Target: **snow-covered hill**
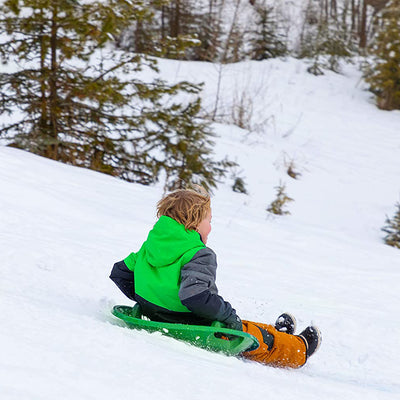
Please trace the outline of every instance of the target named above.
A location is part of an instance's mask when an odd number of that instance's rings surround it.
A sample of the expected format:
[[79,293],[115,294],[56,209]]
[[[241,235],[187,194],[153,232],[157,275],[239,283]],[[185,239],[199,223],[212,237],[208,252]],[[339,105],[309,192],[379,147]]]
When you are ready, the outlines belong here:
[[[204,351],[156,334],[143,333],[125,328],[109,314],[113,304],[130,304],[107,277],[113,264],[138,248],[155,221],[155,205],[162,194],[162,186],[148,187],[132,184],[90,171],[61,164],[14,149],[0,147],[0,398],[9,400],[86,399],[240,399],[244,397],[290,399],[398,399],[400,395],[398,358],[400,347],[400,251],[383,244],[381,231],[386,215],[392,215],[400,194],[400,113],[378,111],[363,88],[356,67],[346,67],[343,75],[330,74],[320,77],[309,75],[303,62],[274,60],[225,66],[220,70],[211,64],[162,61],[160,65],[164,78],[205,81],[204,105],[211,113],[215,107],[216,91],[219,86],[218,112],[228,120],[234,104],[242,98],[249,113],[247,123],[254,133],[226,124],[215,124],[217,156],[227,155],[241,164],[238,173],[246,179],[249,196],[232,192],[229,179],[213,195],[213,229],[209,241],[219,260],[218,284],[221,294],[232,303],[242,318],[272,323],[281,311],[290,311],[296,315],[301,329],[313,321],[322,331],[324,343],[304,368],[294,371],[280,370]],[[265,210],[275,196],[275,188],[280,181],[286,184],[287,194],[295,200],[287,206],[292,215],[276,218],[269,217]],[[290,161],[302,175],[295,181],[285,173]]]

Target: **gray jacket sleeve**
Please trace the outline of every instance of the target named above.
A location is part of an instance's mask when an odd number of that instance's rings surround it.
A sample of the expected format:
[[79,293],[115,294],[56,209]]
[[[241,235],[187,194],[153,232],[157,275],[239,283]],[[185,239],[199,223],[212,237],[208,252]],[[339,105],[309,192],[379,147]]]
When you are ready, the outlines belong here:
[[242,330],[242,325],[240,319],[231,305],[218,295],[218,290],[215,281],[217,264],[215,252],[208,248],[204,248],[196,253],[190,262],[184,265],[181,271],[181,281],[179,293],[179,297],[183,305],[198,316],[211,320],[216,320],[226,323],[230,328]]

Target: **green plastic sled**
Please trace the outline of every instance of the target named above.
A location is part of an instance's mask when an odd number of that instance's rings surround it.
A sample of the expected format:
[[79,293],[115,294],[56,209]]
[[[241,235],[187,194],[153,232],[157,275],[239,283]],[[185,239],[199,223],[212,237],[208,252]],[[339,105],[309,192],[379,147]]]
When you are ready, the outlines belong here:
[[113,307],[112,314],[124,321],[130,327],[136,329],[142,329],[151,332],[160,332],[165,335],[187,342],[198,347],[217,352],[221,352],[230,355],[237,355],[245,351],[250,351],[259,347],[259,342],[255,337],[247,333],[235,330],[224,328],[222,323],[215,321],[211,326],[193,325],[180,324],[159,322],[142,319],[140,307],[137,303],[134,307],[119,305]]

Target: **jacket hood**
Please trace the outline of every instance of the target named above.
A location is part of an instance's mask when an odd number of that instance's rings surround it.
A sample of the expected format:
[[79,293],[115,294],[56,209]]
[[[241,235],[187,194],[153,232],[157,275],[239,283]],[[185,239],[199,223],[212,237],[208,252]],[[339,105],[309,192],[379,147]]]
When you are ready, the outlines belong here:
[[196,248],[200,249],[205,247],[198,232],[191,230],[186,230],[184,226],[168,216],[161,216],[149,233],[145,243],[146,257],[149,264],[154,267],[166,267],[173,263],[188,251]]

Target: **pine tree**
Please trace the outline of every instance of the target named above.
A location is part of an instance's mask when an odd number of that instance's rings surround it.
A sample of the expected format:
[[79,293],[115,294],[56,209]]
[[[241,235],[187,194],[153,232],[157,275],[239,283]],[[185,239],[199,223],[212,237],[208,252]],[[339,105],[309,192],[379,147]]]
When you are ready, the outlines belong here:
[[224,43],[222,51],[220,57],[220,62],[224,64],[227,63],[234,63],[239,61],[243,59],[245,55],[244,48],[244,39],[245,33],[244,29],[239,22],[241,13],[243,9],[241,4],[241,0],[235,0],[232,5],[233,7],[233,14],[232,19],[229,23],[229,28],[226,33],[226,38],[224,38]]
[[200,43],[195,47],[188,49],[188,59],[200,61],[217,61],[221,50],[222,43],[221,38],[223,26],[223,21],[221,16],[224,0],[207,0],[207,7],[201,7],[201,2],[196,1],[196,4],[200,3],[195,10],[194,21],[191,31],[196,34],[196,36]]
[[[167,125],[171,138],[179,134],[182,121],[189,126],[187,114],[190,104],[181,104],[173,100],[179,93],[185,92],[198,97],[200,87],[186,82],[170,85],[159,79],[149,83],[138,79],[138,73],[146,68],[157,72],[156,60],[133,53],[114,49],[114,42],[133,21],[145,23],[151,14],[140,0],[112,0],[86,2],[74,0],[5,0],[0,8],[0,55],[3,63],[16,66],[0,74],[0,115],[9,114],[13,117],[0,127],[0,136],[13,146],[29,150],[40,155],[146,184],[156,181],[164,165],[156,156],[167,145],[158,137],[154,127],[161,124]],[[208,169],[210,165],[204,164],[198,173],[212,185],[216,180]],[[203,125],[192,118],[192,129],[208,134]],[[208,155],[212,150],[208,148],[202,151]]]
[[274,13],[274,7],[266,5],[265,1],[261,4],[255,6],[256,19],[255,22],[255,28],[250,31],[250,43],[251,50],[249,56],[255,60],[260,60],[278,57],[286,55],[288,51],[286,44],[286,38],[279,30],[277,19],[277,17]]
[[382,12],[381,20],[381,28],[371,48],[371,52],[374,57],[372,63],[365,71],[364,75],[366,80],[370,85],[370,89],[377,97],[377,104],[379,108],[386,110],[400,109],[400,0],[392,0]]
[[395,214],[392,219],[391,219],[387,217],[386,221],[386,225],[382,228],[382,232],[383,231],[387,234],[384,239],[385,243],[391,246],[396,247],[400,249],[400,203],[396,203],[397,210]]
[[347,27],[346,22],[340,19],[336,12],[336,8],[330,3],[330,12],[328,12],[329,7],[325,2],[325,8],[321,10],[321,3],[317,0],[309,0],[305,12],[305,18],[299,45],[298,54],[300,58],[309,58],[311,62],[308,71],[315,75],[322,75],[325,68],[336,72],[340,72],[340,59],[349,59],[353,53],[353,39]]
[[141,21],[136,21],[126,30],[123,33],[119,40],[119,44],[122,48],[131,50],[149,55],[173,59],[194,59],[193,55],[201,44],[199,39],[202,32],[202,26],[204,13],[197,15],[196,11],[198,10],[197,2],[193,0],[150,0],[147,5],[149,14],[145,24]]
[[159,24],[158,26],[157,21],[161,13],[159,10],[165,2],[165,0],[150,0],[147,5],[145,17],[130,21],[129,26],[123,29],[117,40],[117,46],[122,49],[128,50],[137,53],[152,55],[157,55],[160,50]]
[[210,156],[214,144],[213,137],[213,133],[206,122],[198,120],[195,124],[194,120],[198,119],[197,115],[200,109],[200,100],[187,105],[183,113],[181,111],[181,106],[177,105],[169,109],[168,124],[165,119],[156,117],[153,121],[155,125],[154,137],[153,142],[161,151],[161,155],[157,154],[157,163],[166,173],[166,177],[165,190],[171,190],[183,188],[190,184],[198,184],[204,187],[209,191],[216,186],[219,179],[225,176],[226,169],[236,166],[237,164],[226,159],[219,161],[214,161]]
[[246,187],[246,185],[244,179],[241,177],[238,176],[234,178],[234,182],[232,186],[232,190],[237,193],[249,194],[248,193]]
[[[129,54],[108,52],[104,47],[128,22],[129,18],[142,18],[144,12],[139,8],[132,14],[126,2],[112,1],[101,3],[83,3],[73,0],[35,0],[7,0],[0,9],[0,31],[7,36],[0,46],[1,55],[4,62],[16,62],[21,67],[15,72],[1,74],[2,95],[0,105],[1,113],[19,111],[20,119],[1,127],[0,133],[7,138],[13,146],[25,149],[46,157],[116,175],[125,174],[145,182],[152,180],[151,168],[146,163],[146,158],[138,149],[140,139],[130,133],[145,123],[138,113],[127,112],[133,101],[144,96],[156,98],[164,91],[161,87],[145,88],[140,81],[132,81],[127,73],[142,69],[142,60]],[[128,152],[125,145],[130,141],[136,145],[134,152]],[[125,79],[120,79],[114,74],[124,67]],[[101,57],[96,63],[92,63],[93,57]]]
[[284,209],[287,203],[294,201],[293,199],[288,196],[285,192],[286,188],[285,184],[281,183],[276,187],[275,188],[277,192],[277,196],[275,200],[271,202],[267,209],[268,212],[277,215],[289,215],[290,213],[289,211],[285,210]]

